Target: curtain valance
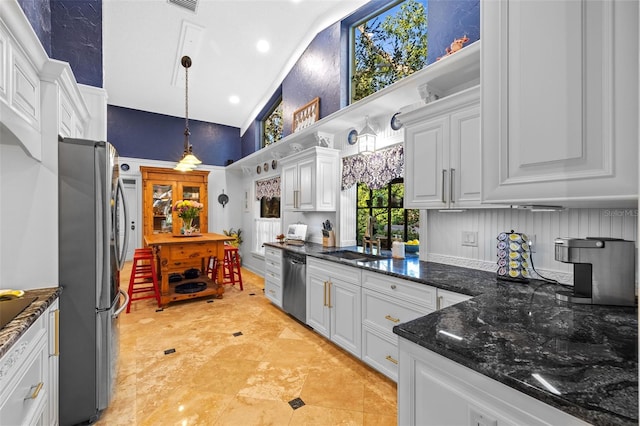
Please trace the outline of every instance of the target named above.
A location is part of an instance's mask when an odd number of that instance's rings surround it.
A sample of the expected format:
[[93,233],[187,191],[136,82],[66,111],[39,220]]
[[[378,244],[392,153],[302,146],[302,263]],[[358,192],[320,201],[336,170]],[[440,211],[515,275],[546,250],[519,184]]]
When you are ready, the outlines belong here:
[[256,181],[255,185],[255,189],[256,199],[260,200],[264,197],[271,198],[276,197],[280,197],[280,178],[281,177],[277,176],[272,178],[258,181]]
[[403,177],[404,173],[404,162],[403,147],[401,143],[388,148],[380,150],[368,155],[359,154],[343,158],[342,177],[342,190],[347,189],[357,183],[363,183],[367,184],[369,188],[374,189],[382,188],[394,179]]

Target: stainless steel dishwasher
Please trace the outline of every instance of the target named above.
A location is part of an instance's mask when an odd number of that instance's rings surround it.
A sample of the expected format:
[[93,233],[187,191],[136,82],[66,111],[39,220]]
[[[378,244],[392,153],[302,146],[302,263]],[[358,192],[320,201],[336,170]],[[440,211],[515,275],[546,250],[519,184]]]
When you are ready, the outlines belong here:
[[283,307],[284,311],[290,314],[302,322],[306,324],[306,255],[300,254],[285,250],[283,254],[283,273],[284,277],[283,286]]

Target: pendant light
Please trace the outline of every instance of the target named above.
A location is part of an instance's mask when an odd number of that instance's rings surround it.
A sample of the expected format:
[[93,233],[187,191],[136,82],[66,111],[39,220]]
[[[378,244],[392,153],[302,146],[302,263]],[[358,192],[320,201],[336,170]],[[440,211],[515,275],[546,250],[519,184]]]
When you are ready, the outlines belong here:
[[189,132],[188,113],[188,70],[192,63],[190,56],[183,56],[181,59],[181,63],[185,70],[185,119],[184,142],[184,147],[183,156],[174,169],[180,171],[190,171],[196,168],[198,164],[203,163],[192,153],[192,146],[189,141],[190,131]]
[[367,155],[375,152],[375,144],[377,135],[376,134],[369,124],[369,120],[368,115],[365,119],[365,125],[363,129],[358,133],[358,141],[359,153]]

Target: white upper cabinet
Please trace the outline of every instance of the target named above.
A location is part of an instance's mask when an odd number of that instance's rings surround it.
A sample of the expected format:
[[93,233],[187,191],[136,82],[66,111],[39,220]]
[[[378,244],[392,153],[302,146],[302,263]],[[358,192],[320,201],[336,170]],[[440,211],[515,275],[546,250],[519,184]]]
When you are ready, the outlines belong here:
[[474,87],[438,100],[413,111],[401,114],[400,118],[405,127],[405,208],[430,209],[480,207],[480,164],[478,160],[480,156],[480,87]]
[[338,186],[338,151],[333,149],[318,147],[313,147],[282,160],[282,181],[283,197],[282,204],[284,211],[335,211]]
[[482,198],[484,202],[512,204],[549,204],[566,206],[637,205],[638,188],[638,2],[601,0],[559,1],[504,0],[482,2],[481,26]]

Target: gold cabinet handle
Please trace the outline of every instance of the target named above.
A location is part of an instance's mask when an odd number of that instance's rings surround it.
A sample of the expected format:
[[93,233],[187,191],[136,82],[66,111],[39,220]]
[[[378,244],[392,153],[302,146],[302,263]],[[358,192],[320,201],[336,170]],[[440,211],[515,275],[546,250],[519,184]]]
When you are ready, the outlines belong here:
[[331,288],[332,282],[330,281],[327,282],[328,286],[328,306],[331,310],[332,307],[331,302]]
[[397,365],[398,363],[398,361],[389,355],[388,355],[384,358],[387,360]]
[[392,317],[391,315],[386,315],[385,318],[386,319],[394,323],[396,323],[400,322],[400,319]]
[[59,309],[58,309],[54,311],[55,332],[54,337],[54,351],[53,356],[59,356],[59,313],[60,313]]
[[326,298],[327,290],[327,283],[325,280],[323,283],[323,306],[327,306],[327,296]]
[[436,309],[438,310],[442,309],[442,306],[443,296],[438,296],[437,299],[437,304]]
[[39,382],[36,386],[32,387],[32,389],[35,388],[33,392],[30,397],[25,398],[25,400],[32,399],[36,399],[38,396],[44,384],[43,382]]

